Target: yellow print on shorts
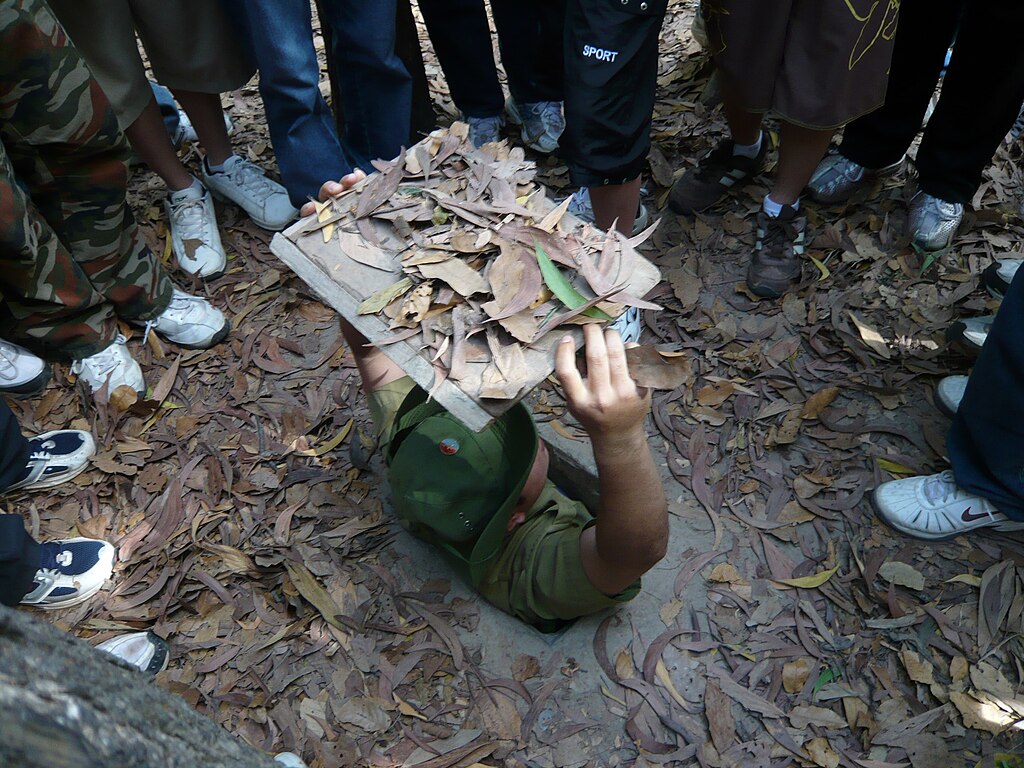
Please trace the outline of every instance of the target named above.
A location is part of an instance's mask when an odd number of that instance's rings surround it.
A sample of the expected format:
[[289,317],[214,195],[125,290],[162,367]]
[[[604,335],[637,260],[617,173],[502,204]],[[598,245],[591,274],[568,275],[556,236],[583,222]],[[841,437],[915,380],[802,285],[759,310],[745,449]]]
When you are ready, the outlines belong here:
[[[880,39],[891,44],[895,36],[899,18],[900,0],[843,0],[853,18],[862,25],[861,31],[848,59],[850,71]],[[871,6],[862,11],[858,10],[858,6]]]

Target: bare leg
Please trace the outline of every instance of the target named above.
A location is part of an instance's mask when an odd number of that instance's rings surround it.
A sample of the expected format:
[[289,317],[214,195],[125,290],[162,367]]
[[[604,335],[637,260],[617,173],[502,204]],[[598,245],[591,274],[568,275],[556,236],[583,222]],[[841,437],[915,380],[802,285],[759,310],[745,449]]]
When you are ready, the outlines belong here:
[[634,222],[639,205],[641,178],[637,178],[624,184],[590,187],[590,194],[597,226],[607,231],[615,224],[618,231],[627,236],[631,235]]
[[373,347],[367,339],[353,326],[342,318],[340,324],[342,333],[351,350],[361,377],[364,392],[368,394],[379,388],[406,376],[405,372],[385,355],[379,348]]
[[750,112],[742,108],[733,88],[723,75],[722,82],[723,109],[734,143],[742,145],[748,145],[755,144],[760,137],[763,114]]
[[216,166],[224,163],[233,153],[225,124],[219,95],[174,89],[173,94],[190,118],[200,142],[210,163]]
[[180,161],[166,131],[163,120],[155,100],[151,98],[147,106],[136,120],[124,131],[135,151],[146,164],[161,177],[171,191],[178,191],[190,187],[193,177]]
[[779,160],[774,184],[769,196],[777,203],[791,205],[796,202],[827,150],[833,134],[833,130],[823,130],[811,129],[783,122],[781,131]]

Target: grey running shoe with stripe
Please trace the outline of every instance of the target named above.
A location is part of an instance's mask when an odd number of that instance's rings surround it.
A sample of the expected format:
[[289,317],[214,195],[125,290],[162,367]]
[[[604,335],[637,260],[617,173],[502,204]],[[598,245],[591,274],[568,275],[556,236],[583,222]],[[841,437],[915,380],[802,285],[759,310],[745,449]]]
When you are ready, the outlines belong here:
[[919,190],[910,201],[909,210],[908,227],[912,235],[913,243],[925,251],[939,251],[949,246],[958,229],[964,215],[964,206],[959,203],[947,202]]
[[702,211],[714,205],[734,188],[742,186],[762,170],[767,150],[768,138],[763,136],[760,152],[753,158],[733,154],[734,141],[726,140],[721,143],[675,183],[669,195],[668,204],[673,211],[684,215]]
[[811,199],[824,204],[831,204],[847,200],[858,190],[871,187],[881,178],[889,177],[898,173],[903,165],[903,158],[891,165],[878,169],[868,169],[836,152],[825,157],[813,174],[807,188]]

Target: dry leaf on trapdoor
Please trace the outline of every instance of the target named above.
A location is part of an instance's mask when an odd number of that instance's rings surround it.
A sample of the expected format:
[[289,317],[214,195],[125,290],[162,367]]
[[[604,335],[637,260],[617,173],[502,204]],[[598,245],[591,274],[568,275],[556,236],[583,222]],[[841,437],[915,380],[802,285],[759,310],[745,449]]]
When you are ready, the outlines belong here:
[[667,355],[660,353],[654,346],[639,346],[626,349],[626,355],[629,371],[637,386],[661,390],[671,390],[693,382],[693,375],[689,358],[684,355]]

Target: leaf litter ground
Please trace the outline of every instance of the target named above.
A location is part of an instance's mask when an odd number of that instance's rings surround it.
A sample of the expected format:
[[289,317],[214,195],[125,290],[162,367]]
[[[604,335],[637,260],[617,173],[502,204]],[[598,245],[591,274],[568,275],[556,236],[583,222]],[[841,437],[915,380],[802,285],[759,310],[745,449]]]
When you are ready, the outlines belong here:
[[[496,674],[486,663],[493,650],[473,643],[483,609],[442,578],[418,583],[390,566],[397,533],[382,508],[379,477],[366,468],[368,418],[350,355],[338,335],[336,318],[268,253],[268,236],[225,205],[218,214],[231,259],[227,275],[200,289],[234,318],[231,339],[213,351],[181,352],[152,340],[131,342],[156,392],[127,413],[92,406],[58,367],[56,382],[39,399],[11,401],[27,433],[67,426],[93,430],[100,446],[94,470],[49,493],[5,499],[46,537],[74,534],[109,538],[120,546],[115,580],[104,598],[47,618],[94,643],[120,630],[150,626],[172,641],[172,665],[157,681],[259,748],[298,750],[312,766],[635,765],[894,767],[1013,765],[1024,711],[1024,545],[1014,535],[982,535],[929,545],[900,537],[877,522],[868,503],[869,489],[895,475],[942,470],[946,421],[932,404],[936,379],[970,367],[943,347],[942,332],[955,317],[991,313],[995,303],[977,288],[981,268],[1021,243],[1019,148],[1003,148],[987,174],[956,247],[932,260],[905,247],[903,182],[886,187],[877,198],[825,209],[807,205],[813,240],[803,286],[780,302],[755,301],[741,286],[763,184],[751,186],[712,212],[689,220],[668,216],[644,250],[667,278],[650,298],[668,309],[646,315],[646,338],[686,351],[692,362],[687,384],[657,396],[649,429],[676,517],[666,569],[673,587],[647,618],[627,608],[594,624],[592,658],[526,655]],[[721,115],[700,102],[710,69],[690,33],[692,3],[672,7],[665,29],[647,204],[660,209],[673,177],[724,135]],[[272,158],[255,86],[227,99],[239,130],[236,144],[262,163]],[[134,177],[131,198],[149,242],[168,258],[158,182],[144,171]],[[579,437],[553,385],[539,392],[538,414],[564,436]],[[564,164],[540,158],[539,176],[557,191],[568,183]],[[430,53],[427,68],[439,112],[452,109]],[[602,681],[583,707],[578,683],[587,674]]]

